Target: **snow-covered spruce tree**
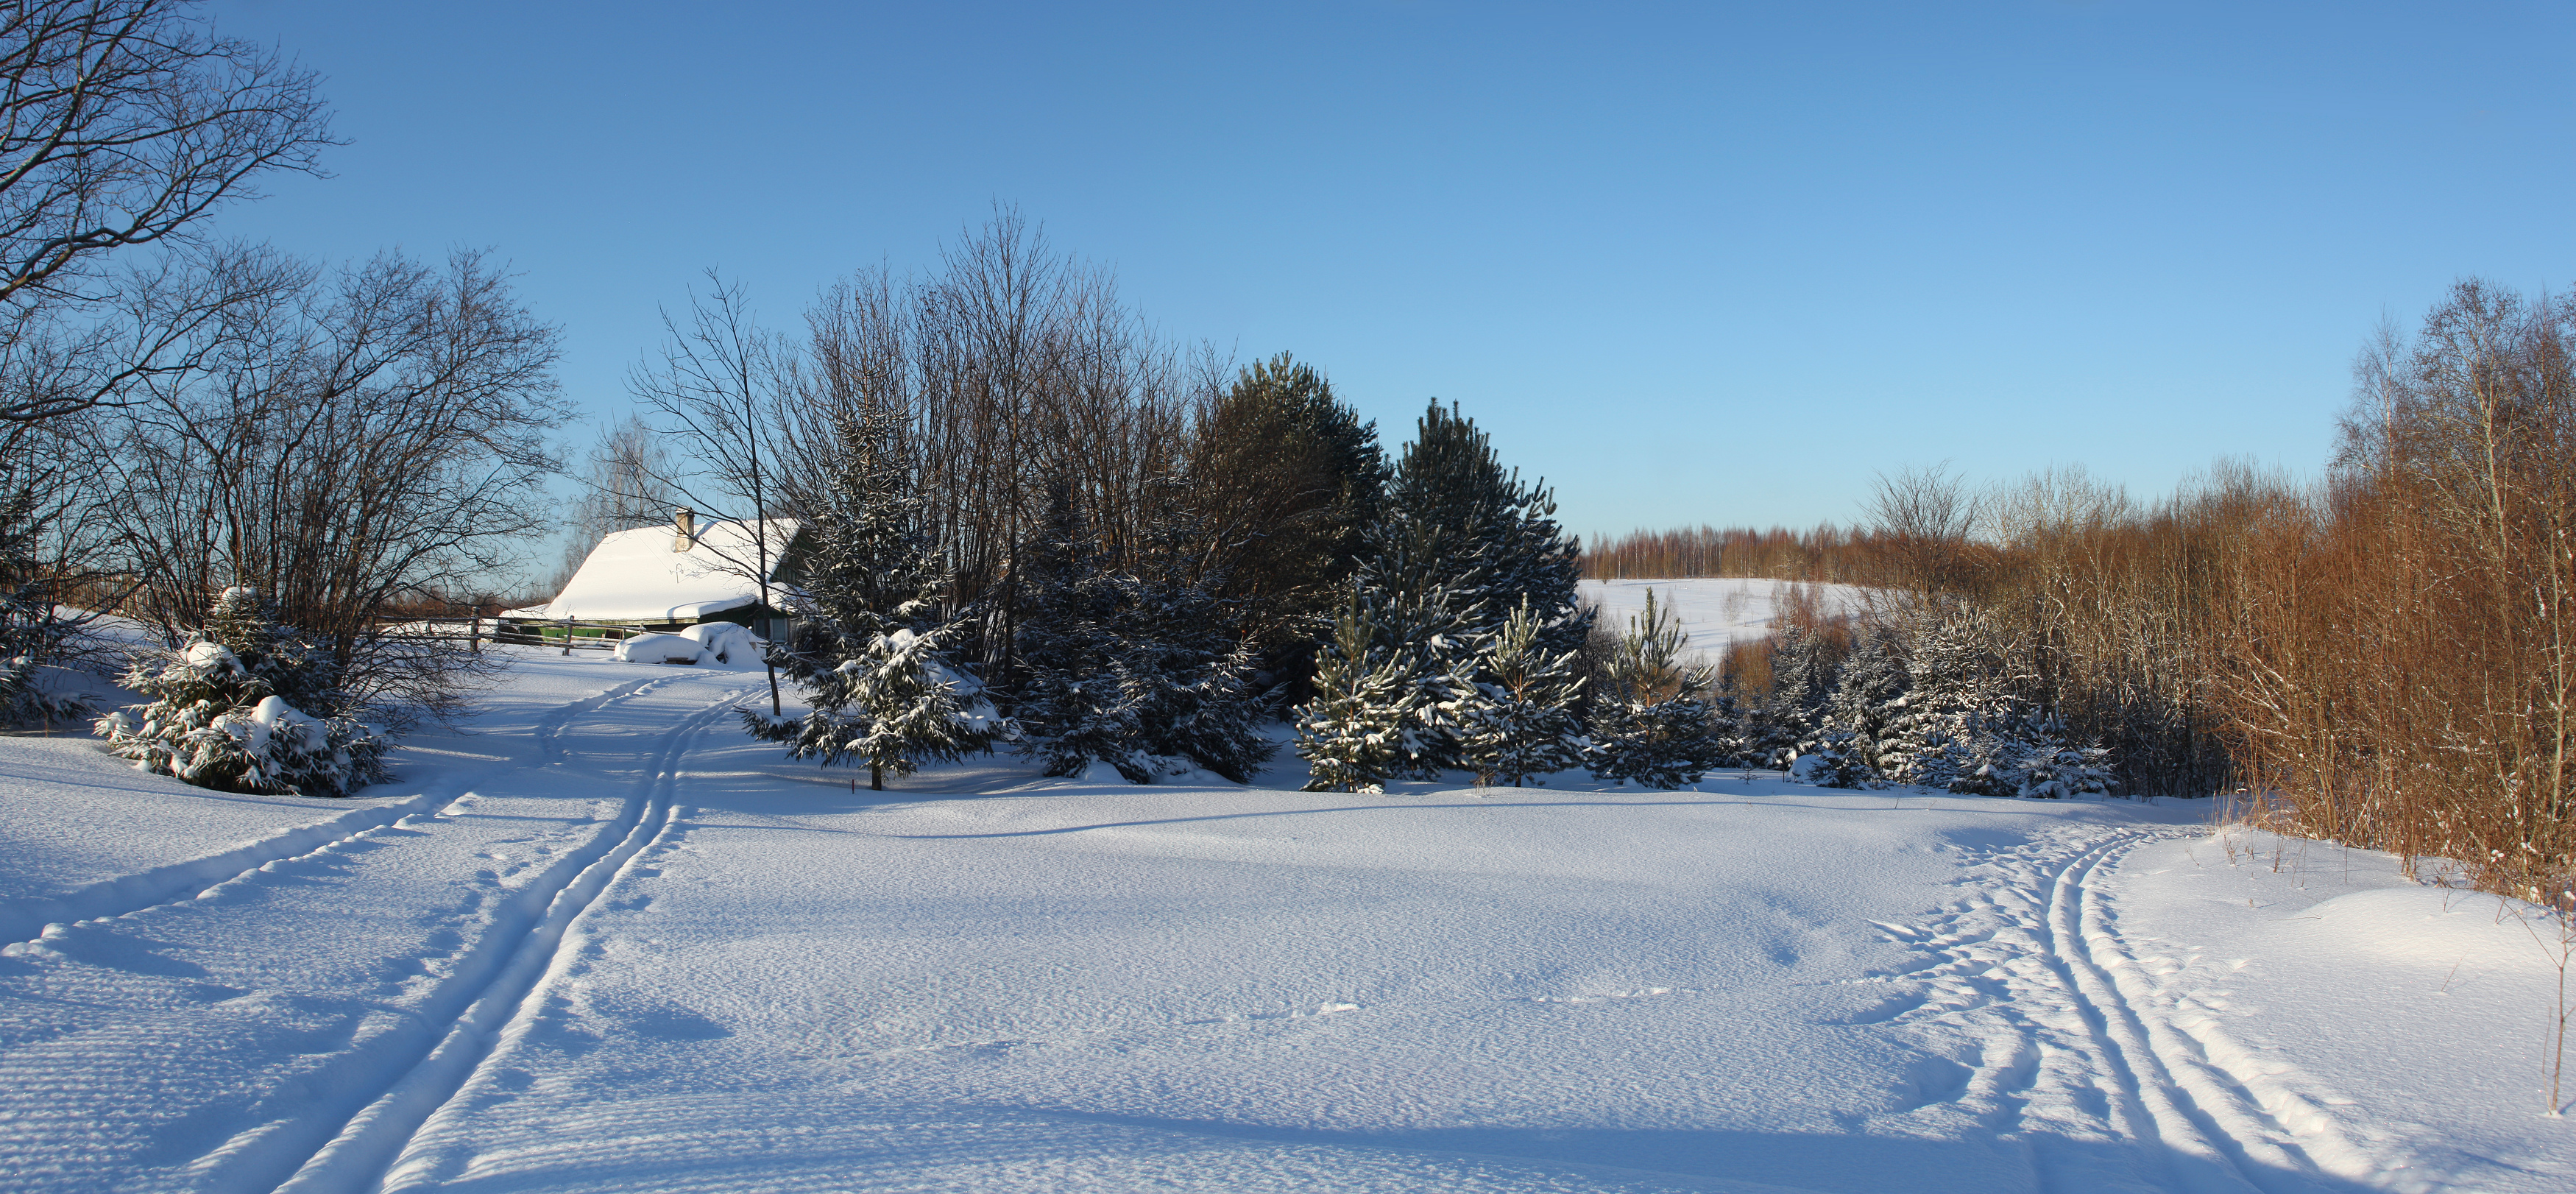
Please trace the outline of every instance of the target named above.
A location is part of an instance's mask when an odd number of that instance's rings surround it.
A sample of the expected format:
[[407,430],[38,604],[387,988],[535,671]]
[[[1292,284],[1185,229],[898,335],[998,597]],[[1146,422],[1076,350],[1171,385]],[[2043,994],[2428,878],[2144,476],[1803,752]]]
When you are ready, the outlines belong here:
[[1892,780],[1969,794],[2048,798],[2109,790],[2109,752],[2097,746],[2071,740],[2062,721],[2047,712],[2033,696],[2038,687],[2019,650],[1981,609],[1957,603],[1918,611],[1907,628],[1906,666],[1910,683],[1902,707],[1890,717],[1881,752],[1881,769]]
[[380,760],[389,743],[376,731],[342,714],[350,702],[338,687],[332,656],[276,622],[273,605],[252,589],[235,587],[220,595],[208,624],[164,659],[136,664],[121,683],[153,700],[100,718],[95,725],[111,752],[136,761],[138,768],[206,787],[237,791],[338,797],[387,778]]
[[947,582],[946,560],[927,536],[891,412],[871,407],[837,428],[831,480],[810,498],[807,513],[811,537],[799,562],[802,580],[786,600],[796,616],[787,644],[778,654],[779,669],[805,690],[811,710],[800,717],[770,717],[753,708],[742,710],[747,729],[758,738],[790,744],[792,757],[869,766],[872,790],[882,790],[885,776],[910,774],[925,762],[951,761],[988,748],[1001,727],[979,684],[951,664],[941,647],[958,622],[940,617],[937,601]]
[[1735,756],[1719,737],[1710,696],[1716,679],[1709,669],[1684,663],[1682,656],[1686,640],[1674,611],[1658,605],[1650,588],[1642,612],[1632,615],[1604,671],[1605,689],[1592,695],[1590,772],[1597,778],[1667,790],[1698,783],[1706,772]]
[[1023,755],[1041,760],[1048,775],[1077,776],[1093,761],[1106,762],[1132,783],[1150,783],[1157,773],[1182,773],[1193,765],[1245,783],[1277,749],[1258,729],[1271,706],[1251,682],[1256,660],[1251,647],[1228,636],[1209,579],[1186,576],[1181,545],[1194,539],[1185,514],[1167,513],[1137,555],[1146,575],[1113,569],[1080,520],[1067,485],[1050,485],[1048,514],[1036,541],[1026,549],[1015,651],[1023,675],[1012,714],[1024,733]]
[[1410,739],[1420,732],[1415,708],[1421,698],[1410,661],[1389,649],[1354,594],[1336,620],[1334,637],[1321,654],[1313,700],[1295,710],[1296,753],[1312,765],[1307,790],[1381,794],[1386,781],[1404,772],[1416,751]]
[[1519,786],[1581,763],[1588,748],[1573,703],[1582,684],[1574,669],[1575,652],[1550,653],[1541,643],[1542,625],[1525,598],[1479,648],[1478,678],[1455,695],[1447,718],[1458,727],[1459,758],[1483,786]]
[[1816,748],[1822,724],[1823,707],[1832,687],[1832,664],[1824,637],[1804,625],[1794,623],[1777,630],[1772,639],[1770,658],[1772,685],[1758,708],[1758,716],[1747,719],[1760,733],[1749,745],[1753,761],[1766,768],[1790,770],[1802,755]]
[[1893,742],[1896,721],[1906,708],[1908,683],[1903,654],[1893,631],[1882,626],[1861,629],[1826,701],[1809,774],[1823,786],[1845,788],[1877,787],[1886,782],[1889,756],[1899,748]]

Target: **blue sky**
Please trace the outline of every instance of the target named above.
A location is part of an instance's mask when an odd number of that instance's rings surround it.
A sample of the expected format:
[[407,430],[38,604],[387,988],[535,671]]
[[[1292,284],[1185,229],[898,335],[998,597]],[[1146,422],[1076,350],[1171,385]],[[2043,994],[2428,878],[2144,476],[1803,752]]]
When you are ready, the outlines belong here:
[[742,280],[767,323],[791,327],[815,290],[866,262],[915,269],[998,202],[1015,204],[1061,248],[1114,267],[1125,295],[1165,332],[1252,359],[1285,349],[1315,363],[1396,444],[1429,397],[1461,402],[1510,462],[1553,483],[1570,529],[1850,521],[1875,472],[1946,460],[1981,481],[2072,463],[2151,495],[2222,453],[2312,470],[2326,458],[2355,350],[2384,313],[2410,325],[2454,278],[2475,273],[2530,290],[2576,285],[2576,5],[2094,3],[1525,6],[1426,2],[1293,5],[369,4],[228,0],[213,6],[224,31],[281,45],[324,76],[343,136],[328,180],[287,179],[223,218],[223,230],[327,259],[486,246],[514,264],[524,298],[566,331],[562,380],[587,410],[622,413],[624,375],[706,267]]

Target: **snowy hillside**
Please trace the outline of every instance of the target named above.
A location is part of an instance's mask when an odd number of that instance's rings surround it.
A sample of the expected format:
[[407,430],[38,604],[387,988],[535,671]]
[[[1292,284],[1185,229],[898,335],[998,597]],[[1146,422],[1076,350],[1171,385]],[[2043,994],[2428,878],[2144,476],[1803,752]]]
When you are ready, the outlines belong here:
[[1768,633],[1781,603],[1800,590],[1810,593],[1827,614],[1853,613],[1861,608],[1869,591],[1849,585],[1808,585],[1764,579],[1730,578],[1689,578],[1685,579],[1582,581],[1578,587],[1581,598],[1599,605],[1604,625],[1624,629],[1628,618],[1642,611],[1649,589],[1658,606],[1675,610],[1691,647],[1712,664],[1721,658],[1726,647],[1734,641],[1759,638]]
[[2516,1191],[2576,1189],[2576,1128],[2543,1116],[2540,1037],[2558,972],[2494,899],[2408,883],[2386,857],[2204,829],[2204,805],[2015,801],[1801,788],[1774,774],[1722,775],[1685,792],[1604,791],[1575,775],[1530,791],[1403,784],[1386,798],[1300,793],[1293,759],[1254,788],[1047,781],[1009,758],[933,770],[875,794],[744,738],[733,705],[767,695],[761,674],[527,653],[472,735],[422,736],[398,754],[399,782],[345,803],[209,794],[125,770],[81,740],[0,739],[0,1174],[18,1191],[1722,1191]]

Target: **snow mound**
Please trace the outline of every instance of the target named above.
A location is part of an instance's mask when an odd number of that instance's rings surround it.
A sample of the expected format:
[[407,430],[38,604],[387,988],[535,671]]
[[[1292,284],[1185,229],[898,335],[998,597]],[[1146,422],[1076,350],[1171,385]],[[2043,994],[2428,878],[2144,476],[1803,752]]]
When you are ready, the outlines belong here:
[[697,664],[705,650],[705,643],[683,634],[652,632],[637,635],[622,641],[614,650],[612,658],[620,662],[661,664],[666,663]]
[[710,622],[684,628],[679,634],[701,644],[702,650],[696,662],[703,664],[713,663],[736,668],[757,667],[763,662],[765,651],[765,642],[744,626],[729,622]]

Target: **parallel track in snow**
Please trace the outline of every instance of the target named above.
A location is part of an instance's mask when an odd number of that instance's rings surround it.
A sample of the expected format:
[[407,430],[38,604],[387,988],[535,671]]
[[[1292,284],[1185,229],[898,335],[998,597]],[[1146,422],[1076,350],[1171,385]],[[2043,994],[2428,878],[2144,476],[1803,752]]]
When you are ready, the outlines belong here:
[[[544,915],[525,928],[505,961],[492,967],[429,1047],[412,1057],[389,1059],[383,1068],[402,1075],[344,1118],[275,1190],[279,1194],[316,1194],[377,1190],[414,1136],[466,1085],[514,1024],[543,1005],[567,929],[609,889],[643,850],[671,827],[680,761],[710,725],[734,714],[733,703],[748,690],[738,690],[687,716],[676,726],[619,817],[575,854],[585,863],[550,894]],[[639,693],[663,681],[656,679],[625,686],[566,711],[551,729],[556,732],[575,715]]]
[[[1931,987],[1923,1003],[1895,1020],[1947,1028],[1976,1040],[1981,1060],[1973,1075],[1949,1096],[2000,1135],[2017,1135],[2032,1150],[2033,1178],[2041,1189],[2075,1194],[2103,1182],[2101,1156],[2068,1132],[2065,1107],[2082,1105],[2087,1091],[2098,1092],[2104,1103],[2095,1114],[2102,1134],[2127,1141],[2128,1171],[2158,1188],[2192,1194],[2291,1194],[2360,1179],[2380,1169],[2306,1100],[2249,1067],[2247,1056],[2212,1024],[2179,1022],[2118,931],[2117,914],[2099,882],[2128,852],[2163,835],[2122,830],[2068,845],[2020,847],[1987,860],[2002,874],[1976,884],[1986,898],[1923,926],[1885,926],[1893,937],[1932,954],[1933,963],[1911,974]],[[2034,1118],[2033,1104],[2050,1099],[2056,1119]],[[2044,1062],[2071,1053],[2082,1060],[2077,1070]]]
[[[51,925],[113,919],[187,901],[229,883],[256,882],[259,874],[342,853],[413,817],[436,815],[437,811],[472,793],[475,781],[500,769],[488,767],[449,777],[413,795],[357,805],[335,816],[222,851],[92,883],[57,897],[0,900],[0,942],[36,942]],[[682,678],[665,675],[628,682],[550,712],[536,724],[535,735],[548,764],[563,761],[559,734],[572,720]]]

